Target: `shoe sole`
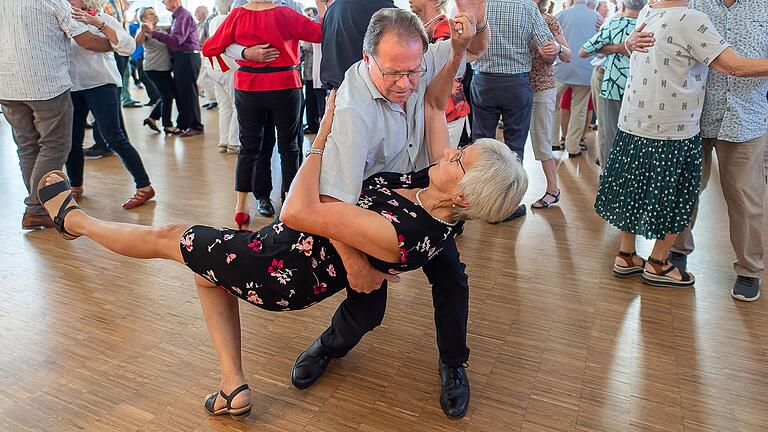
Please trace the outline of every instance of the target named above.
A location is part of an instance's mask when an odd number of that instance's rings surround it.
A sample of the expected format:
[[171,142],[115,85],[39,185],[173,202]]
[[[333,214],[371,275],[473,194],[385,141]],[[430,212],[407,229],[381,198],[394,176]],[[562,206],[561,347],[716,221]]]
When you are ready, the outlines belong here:
[[621,278],[629,278],[635,276],[640,275],[644,273],[644,269],[641,267],[621,267],[615,265],[613,270],[614,276]]
[[732,290],[731,294],[733,298],[741,301],[748,302],[752,302],[757,301],[760,297],[760,292],[758,292],[756,296],[751,298],[749,298],[739,294],[735,294]]
[[692,287],[695,283],[695,279],[693,276],[691,281],[687,282],[678,281],[670,278],[661,276],[657,276],[644,272],[642,278],[643,276],[643,282],[649,285],[662,287],[683,288]]

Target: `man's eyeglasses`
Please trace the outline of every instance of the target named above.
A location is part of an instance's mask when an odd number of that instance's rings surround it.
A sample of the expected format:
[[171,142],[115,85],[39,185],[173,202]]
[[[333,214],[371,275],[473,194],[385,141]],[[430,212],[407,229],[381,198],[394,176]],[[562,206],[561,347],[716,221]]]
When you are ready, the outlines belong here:
[[424,76],[427,72],[426,66],[423,59],[422,62],[423,67],[419,70],[416,70],[407,72],[385,73],[381,68],[377,61],[373,55],[369,54],[369,55],[373,60],[380,72],[384,80],[390,82],[396,82],[400,80],[404,77],[413,82]]
[[463,173],[466,174],[466,172],[461,161],[462,156],[463,157],[466,146],[460,149],[459,153],[453,156],[449,161],[449,162],[454,163],[458,163]]

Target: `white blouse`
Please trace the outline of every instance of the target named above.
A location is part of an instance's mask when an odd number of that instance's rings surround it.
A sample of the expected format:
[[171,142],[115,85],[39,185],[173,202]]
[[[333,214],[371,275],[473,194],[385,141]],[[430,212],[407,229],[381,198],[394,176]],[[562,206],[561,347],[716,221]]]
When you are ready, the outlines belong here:
[[[117,68],[113,52],[101,53],[88,50],[81,47],[72,41],[70,45],[69,70],[73,85],[71,91],[77,91],[90,89],[109,84],[113,84],[122,87],[122,78]],[[130,56],[135,50],[135,41],[116,19],[103,13],[96,15],[110,27],[116,30],[118,37],[118,44],[112,44],[113,51],[122,56]],[[91,33],[103,36],[96,27],[88,25],[88,29]]]

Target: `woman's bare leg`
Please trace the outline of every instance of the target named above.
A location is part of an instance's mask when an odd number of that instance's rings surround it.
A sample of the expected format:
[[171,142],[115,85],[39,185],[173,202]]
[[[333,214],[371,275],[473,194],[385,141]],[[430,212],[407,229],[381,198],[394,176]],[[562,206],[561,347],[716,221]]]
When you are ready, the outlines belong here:
[[[195,279],[205,321],[219,360],[221,374],[220,389],[228,394],[246,382],[242,368],[241,349],[241,332],[238,300],[219,287],[196,275]],[[236,396],[232,403],[232,408],[241,408],[247,406],[251,400],[251,391],[243,391]],[[214,406],[215,411],[227,405],[225,400],[219,395]]]
[[[619,251],[621,252],[632,253],[636,252],[636,236],[637,235],[622,231],[620,233],[620,240]],[[615,259],[615,264],[621,266],[625,266],[630,263],[623,258],[618,256],[618,253]],[[638,256],[634,256],[631,260],[633,264],[638,266],[642,266],[643,262],[642,258]]]
[[[673,234],[667,233],[664,239],[656,240],[650,256],[655,259],[661,261],[666,260],[671,249],[678,235],[679,234]],[[659,274],[660,270],[665,270],[672,266],[671,262],[664,266],[659,266],[655,268],[654,264],[648,263],[647,267]],[[667,275],[678,280],[682,280],[682,275],[677,268]]]
[[[173,260],[184,264],[180,249],[180,240],[183,233],[188,229],[190,225],[170,225],[159,227],[155,227],[105,221],[92,217],[79,210],[73,210],[65,218],[65,228],[71,235],[88,237],[115,253],[125,256],[143,259],[159,258]],[[59,208],[69,193],[64,191],[43,205],[53,219],[57,215]],[[53,184],[64,180],[59,176],[52,174],[46,178],[46,185]],[[77,204],[72,200],[70,207]]]

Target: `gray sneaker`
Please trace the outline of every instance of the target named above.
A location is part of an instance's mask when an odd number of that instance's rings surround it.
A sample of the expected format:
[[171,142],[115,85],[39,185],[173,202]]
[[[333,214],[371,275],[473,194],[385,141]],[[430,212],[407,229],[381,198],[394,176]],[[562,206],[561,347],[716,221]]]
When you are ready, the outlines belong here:
[[760,279],[753,277],[737,276],[737,278],[731,293],[733,298],[743,301],[750,302],[757,301],[760,297]]

